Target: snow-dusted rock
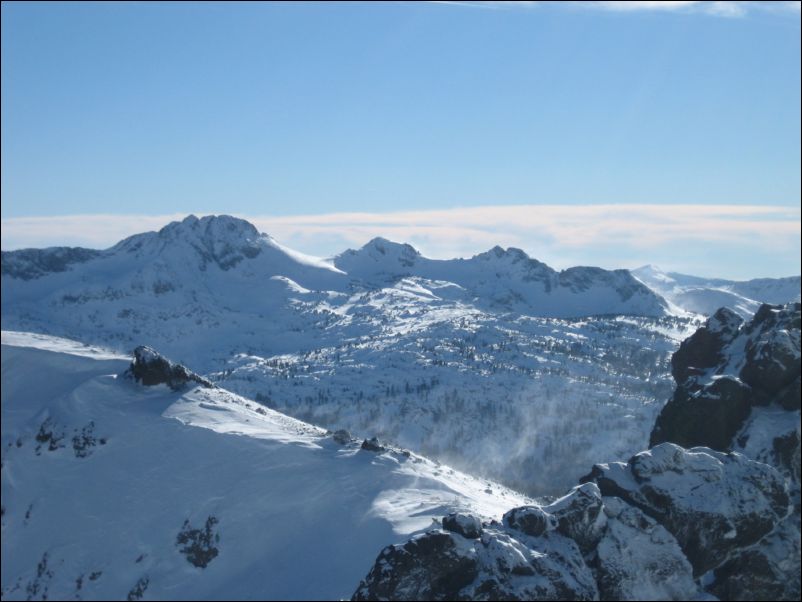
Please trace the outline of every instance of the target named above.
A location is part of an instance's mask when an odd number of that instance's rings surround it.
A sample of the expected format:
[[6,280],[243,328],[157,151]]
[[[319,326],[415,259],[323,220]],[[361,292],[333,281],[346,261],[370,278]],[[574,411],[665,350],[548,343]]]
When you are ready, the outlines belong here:
[[573,539],[585,554],[595,547],[602,535],[606,521],[606,517],[602,511],[603,507],[601,492],[595,483],[584,483],[573,488],[567,495],[544,507],[544,511],[550,514],[557,522],[557,530],[564,535]]
[[788,516],[768,535],[761,540],[758,545],[737,550],[723,563],[712,572],[712,580],[706,589],[722,600],[799,600],[800,596],[800,527],[799,512]]
[[486,527],[480,539],[469,539],[455,533],[433,530],[402,544],[386,547],[379,555],[374,566],[354,593],[353,600],[593,600],[599,596],[591,571],[585,563],[577,547],[571,540],[556,534],[533,542],[521,540],[500,528]]
[[146,346],[139,346],[134,351],[134,358],[126,374],[146,386],[165,384],[173,390],[179,390],[191,382],[197,383],[203,387],[211,388],[215,386],[208,380],[196,374],[181,364],[174,363],[151,348]]
[[734,313],[722,307],[705,325],[683,343],[672,359],[672,370],[678,386],[672,398],[658,416],[650,441],[652,445],[669,441],[688,447],[705,446],[722,451],[732,449],[734,439],[755,406],[775,404],[787,410],[800,409],[800,303],[794,303],[784,306],[763,305],[751,321],[745,323]]
[[514,508],[507,512],[503,517],[503,524],[511,529],[518,530],[530,536],[538,537],[551,530],[555,529],[557,525],[557,520],[540,506],[521,506],[523,507]]
[[443,529],[449,531],[459,534],[468,539],[475,539],[481,536],[482,532],[482,522],[477,516],[456,512],[445,516],[442,520]]
[[604,502],[604,513],[607,518],[604,534],[596,548],[596,560],[594,564],[601,599],[608,600],[690,600],[699,598],[699,588],[693,578],[692,568],[675,539],[667,530],[637,508],[616,497],[605,497]]
[[596,482],[605,496],[615,496],[640,509],[663,525],[678,541],[697,575],[716,567],[730,552],[755,543],[771,531],[788,512],[789,500],[783,478],[773,467],[750,460],[739,453],[720,453],[707,448],[686,449],[670,443],[664,443],[636,455],[627,463],[597,464],[585,479]]

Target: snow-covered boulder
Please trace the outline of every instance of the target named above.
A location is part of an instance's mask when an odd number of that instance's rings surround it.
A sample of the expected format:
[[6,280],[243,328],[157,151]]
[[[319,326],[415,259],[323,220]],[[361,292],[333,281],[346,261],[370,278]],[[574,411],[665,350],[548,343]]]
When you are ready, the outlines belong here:
[[445,530],[457,533],[468,539],[475,539],[480,537],[482,533],[482,522],[477,516],[456,512],[458,513],[452,513],[443,518],[442,525]]
[[542,535],[547,532],[556,528],[557,522],[555,518],[540,506],[521,506],[523,507],[514,508],[506,513],[503,518],[503,524],[509,528],[521,531],[530,536],[537,537]]

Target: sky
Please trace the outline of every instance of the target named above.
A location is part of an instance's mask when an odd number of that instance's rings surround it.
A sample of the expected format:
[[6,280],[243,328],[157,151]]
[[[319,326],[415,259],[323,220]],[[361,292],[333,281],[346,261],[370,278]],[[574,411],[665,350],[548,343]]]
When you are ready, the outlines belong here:
[[2,3],[2,249],[76,244],[103,248],[132,233],[158,228],[187,214],[227,213],[245,217],[283,243],[310,254],[331,255],[380,235],[412,244],[431,257],[471,256],[496,244],[518,247],[559,269],[579,264],[629,268],[648,263],[688,273],[735,278],[790,275],[800,273],[800,2],[683,2],[101,3]]

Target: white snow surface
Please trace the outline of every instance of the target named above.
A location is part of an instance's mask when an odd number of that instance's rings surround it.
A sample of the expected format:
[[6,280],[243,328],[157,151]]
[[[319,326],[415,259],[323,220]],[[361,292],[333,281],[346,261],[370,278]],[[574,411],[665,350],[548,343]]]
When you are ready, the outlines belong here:
[[782,304],[800,300],[800,277],[772,278],[761,278],[743,281],[697,277],[673,272],[665,272],[654,265],[646,265],[631,271],[633,276],[656,293],[662,296],[672,305],[682,310],[707,316],[711,315],[721,307],[727,306],[744,318],[749,320],[763,303]]
[[[129,363],[121,356],[67,340],[27,333],[2,333],[2,476],[3,598],[123,599],[139,584],[147,583],[146,599],[348,599],[382,547],[405,539],[451,511],[465,511],[490,519],[531,500],[497,484],[477,479],[419,456],[392,450],[380,454],[359,450],[358,444],[340,445],[319,428],[284,415],[222,389],[192,388],[175,393],[163,385],[147,388],[119,376]],[[211,516],[219,552],[204,569],[191,565],[175,541],[185,522],[200,530]],[[42,438],[42,433],[53,433],[55,445]],[[79,445],[87,433],[95,444]]]

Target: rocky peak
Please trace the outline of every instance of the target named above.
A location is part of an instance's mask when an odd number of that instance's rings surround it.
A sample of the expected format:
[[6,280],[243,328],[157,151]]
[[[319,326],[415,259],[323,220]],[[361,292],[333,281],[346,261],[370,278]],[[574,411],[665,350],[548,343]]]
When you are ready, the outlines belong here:
[[181,364],[175,363],[160,354],[150,347],[140,346],[133,351],[134,359],[124,374],[146,386],[165,384],[173,390],[179,390],[183,388],[189,383],[193,382],[207,388],[215,387],[211,382],[191,371]]
[[112,250],[142,255],[157,256],[162,259],[179,260],[188,256],[191,261],[197,261],[199,269],[204,270],[212,263],[223,270],[228,270],[247,258],[255,258],[262,250],[264,237],[252,224],[245,220],[227,215],[214,215],[198,218],[192,214],[180,221],[172,222],[157,232],[151,232],[135,235],[118,243]]
[[254,225],[245,220],[228,215],[210,215],[199,218],[191,214],[182,220],[173,222],[163,227],[158,233],[162,237],[167,238],[185,236],[190,236],[203,239],[238,241],[247,240],[258,238],[260,234]]
[[335,259],[335,266],[352,276],[359,278],[370,278],[374,276],[393,277],[408,274],[410,268],[414,267],[420,258],[420,253],[409,244],[393,242],[381,237],[375,237],[358,250],[350,249],[339,255]]
[[725,349],[733,340],[737,334],[743,322],[739,315],[725,307],[715,312],[692,336],[682,342],[678,350],[672,357],[672,375],[678,384],[685,383],[689,378],[705,374],[708,370],[716,367],[724,361],[725,355]]

